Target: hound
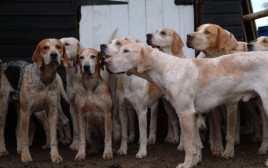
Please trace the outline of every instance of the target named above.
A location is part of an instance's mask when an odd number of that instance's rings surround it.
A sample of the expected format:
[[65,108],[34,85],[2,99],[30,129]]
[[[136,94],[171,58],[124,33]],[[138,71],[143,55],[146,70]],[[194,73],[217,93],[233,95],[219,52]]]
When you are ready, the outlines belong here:
[[[127,142],[128,138],[127,134],[128,126],[128,116],[130,121],[133,120],[133,116],[130,116],[129,110],[133,108],[135,110],[138,117],[139,124],[140,140],[140,147],[138,153],[136,154],[136,158],[144,158],[147,154],[147,144],[154,144],[156,141],[156,128],[158,105],[158,100],[162,95],[160,89],[153,85],[148,81],[136,76],[128,76],[125,74],[118,74],[117,91],[116,95],[117,95],[119,107],[119,114],[121,125],[121,143],[120,148],[117,153],[120,155],[127,154]],[[110,57],[119,52],[120,48],[132,42],[122,39],[113,39],[109,45],[103,44],[101,46],[101,52]],[[150,134],[147,141],[147,109],[151,107],[151,111]]]
[[[190,33],[187,36],[187,47],[202,51],[202,53],[196,58],[213,58],[221,56],[225,54],[231,54],[234,49],[238,47],[238,43],[233,34],[224,29],[217,25],[211,24],[204,24],[198,27],[196,32]],[[225,151],[223,148],[221,131],[220,108],[212,109],[217,112],[209,114],[210,134],[209,140],[210,142],[210,148],[213,155],[217,156],[221,155],[221,157],[226,159],[234,157],[234,145],[240,141],[239,136],[236,136],[235,134],[237,118],[237,103],[227,104],[227,123],[226,144]]]
[[[1,74],[0,78],[2,86],[0,88],[1,102],[0,100],[1,105],[0,107],[1,123],[0,128],[1,132],[0,147],[0,156],[8,155],[8,153],[5,146],[4,131],[6,116],[8,108],[8,105],[10,101],[14,102],[16,108],[17,116],[16,136],[17,144],[17,151],[20,152],[20,139],[21,135],[20,130],[20,115],[19,94],[19,90],[22,80],[23,74],[26,68],[30,63],[20,60],[15,61],[11,61],[3,64],[1,68]],[[60,120],[59,125],[62,125],[62,129],[58,133],[62,132],[64,134],[61,138],[63,143],[68,143],[71,139],[69,121],[62,111],[60,104],[58,108],[60,114],[59,116]],[[35,117],[39,120],[43,127],[45,131],[46,135],[46,144],[42,146],[42,149],[47,149],[51,146],[49,145],[50,141],[50,138],[46,112],[42,111],[43,112],[34,113]],[[29,144],[31,147],[34,137],[36,128],[34,122],[31,121],[30,124],[29,138],[30,140]],[[63,98],[67,103],[68,101],[67,96],[63,87],[62,81],[58,73],[56,77],[60,87],[60,91]]]
[[88,126],[95,136],[101,137],[105,144],[103,156],[104,159],[108,159],[113,158],[112,147],[112,118],[111,116],[112,102],[108,87],[100,75],[100,60],[101,60],[99,52],[93,49],[82,49],[78,54],[75,59],[75,65],[79,64],[80,71],[82,77],[77,84],[77,88],[74,97],[74,105],[76,112],[77,119],[79,132],[79,147],[77,155],[75,157],[75,161],[85,160],[86,152],[85,154],[86,144],[86,126],[88,123]]
[[[159,50],[171,55],[173,55],[181,58],[185,58],[182,48],[183,48],[184,44],[182,40],[176,31],[175,31],[171,29],[166,28],[158,30],[154,33],[151,33],[146,35],[146,40],[147,44],[152,46],[154,48],[158,48]],[[167,100],[163,98],[163,102],[167,113],[168,119],[168,132],[165,138],[165,142],[175,143],[175,144],[179,142],[180,139],[180,142],[178,148],[181,152],[183,149],[183,143],[182,138],[179,138],[179,120],[176,115],[174,109]]]
[[46,110],[48,114],[48,118],[50,138],[50,146],[51,150],[50,154],[53,163],[58,163],[62,161],[62,159],[58,152],[57,135],[56,128],[57,130],[58,116],[58,109],[60,97],[60,91],[58,82],[56,76],[56,71],[61,61],[61,57],[66,68],[68,65],[68,59],[65,51],[65,47],[61,41],[57,39],[44,39],[37,45],[36,49],[33,54],[32,58],[34,63],[27,66],[24,71],[21,85],[20,90],[20,110],[21,142],[21,161],[25,163],[27,162],[31,162],[32,160],[29,150],[29,138],[28,134],[29,124],[29,120],[32,113],[37,112],[42,110]]
[[210,59],[182,59],[151,49],[145,45],[136,43],[137,44],[129,44],[121,48],[119,53],[110,58],[105,60],[106,69],[114,73],[119,73],[126,72],[135,74],[148,80],[155,84],[165,93],[166,97],[175,109],[179,117],[183,135],[186,155],[184,163],[178,165],[177,168],[189,168],[198,164],[201,160],[201,152],[202,146],[196,124],[195,117],[197,113],[201,113],[208,112],[212,109],[224,104],[232,102],[237,103],[240,99],[247,100],[253,96],[259,95],[263,103],[263,107],[267,116],[268,104],[268,95],[266,94],[268,89],[267,83],[268,81],[267,77],[268,61],[267,52],[262,51],[252,52],[238,53]]

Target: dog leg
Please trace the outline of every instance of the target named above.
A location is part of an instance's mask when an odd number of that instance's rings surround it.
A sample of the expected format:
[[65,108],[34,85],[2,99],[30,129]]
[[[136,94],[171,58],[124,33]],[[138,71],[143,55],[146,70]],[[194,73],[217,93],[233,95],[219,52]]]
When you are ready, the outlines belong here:
[[64,134],[64,140],[61,142],[65,145],[70,144],[72,138],[71,137],[70,125],[69,120],[65,115],[62,110],[61,106],[59,104],[58,108],[59,114],[59,121],[62,126]]
[[[260,100],[259,102],[260,106],[260,111],[262,122],[262,140],[261,147],[259,148],[257,153],[260,154],[265,154],[267,153],[268,145],[268,130],[267,132],[268,124],[268,118],[264,110],[263,104]],[[267,161],[266,163],[268,163]]]
[[127,140],[128,136],[127,135],[128,127],[128,123],[126,107],[122,105],[120,105],[119,110],[119,114],[121,125],[121,142],[120,147],[117,153],[119,155],[127,154]]
[[76,116],[77,116],[78,129],[79,135],[79,146],[78,151],[75,157],[75,161],[80,161],[85,160],[86,154],[86,136],[85,138],[86,133],[86,129],[87,127],[85,117],[80,111],[81,110],[77,110],[77,112],[78,112]]
[[7,156],[9,154],[6,148],[4,135],[4,131],[6,119],[8,107],[9,101],[9,97],[8,93],[2,93],[5,92],[2,88],[1,90],[0,99],[1,97],[0,106],[0,157],[3,156]]
[[184,145],[182,132],[181,130],[180,135],[180,142],[177,149],[180,151],[184,151]]
[[21,153],[21,160],[24,163],[32,162],[32,159],[29,150],[29,137],[28,133],[29,127],[30,117],[31,113],[24,110],[21,107],[20,112],[20,116],[21,116],[20,120],[21,136],[21,152],[19,150],[19,153]]
[[50,148],[50,133],[48,121],[47,115],[45,110],[42,110],[44,111],[34,113],[35,117],[36,117],[43,127],[45,131],[46,137],[46,144],[42,146],[42,149],[45,150]]
[[143,109],[135,109],[138,116],[139,126],[140,137],[139,139],[140,145],[138,153],[136,154],[136,158],[142,158],[146,156],[147,154],[147,148],[146,150],[147,146],[147,108]]
[[225,150],[222,154],[221,157],[227,159],[232,158],[234,157],[234,153],[235,137],[236,122],[237,118],[237,103],[229,103],[231,104],[227,104],[227,127],[226,142],[226,146]]
[[49,127],[50,139],[50,146],[51,150],[50,153],[52,161],[52,163],[57,163],[62,162],[62,157],[59,155],[58,150],[57,133],[58,116],[57,105],[55,108],[49,111],[48,116]]
[[105,159],[109,159],[113,158],[112,145],[112,121],[111,108],[110,110],[109,108],[105,110],[105,119],[104,123],[105,131],[105,137],[104,141],[105,143],[103,157]]
[[222,138],[221,127],[221,120],[219,108],[215,108],[217,109],[213,109],[208,115],[208,119],[210,127],[210,135],[209,140],[210,144],[210,148],[213,156],[220,156],[222,154],[223,150]]
[[[190,168],[198,164],[201,160],[201,151],[202,145],[199,134],[196,122],[195,114],[194,113],[189,111],[184,111],[186,112],[179,112],[178,115],[180,120],[181,126],[182,131],[184,140],[185,155],[185,159],[184,163],[178,165],[177,168]],[[177,111],[181,109],[176,110]]]
[[155,144],[156,140],[156,136],[157,122],[158,109],[159,101],[157,101],[151,106],[151,110],[150,125],[150,131],[149,135],[148,142],[149,145],[154,144]]
[[237,108],[237,121],[236,119],[237,123],[236,121],[235,134],[235,144],[240,144],[240,110],[241,109]]
[[[36,128],[37,130],[37,127],[35,123],[31,118],[30,120],[29,135],[29,146],[31,147],[34,139]],[[20,134],[19,135],[20,137]]]
[[70,103],[70,114],[72,119],[73,131],[73,139],[71,144],[69,148],[70,148],[71,151],[77,151],[78,149],[78,128],[76,116],[75,112],[74,105],[73,103]]
[[135,139],[135,112],[133,108],[134,107],[128,106],[128,114],[130,129],[130,131],[128,139],[128,143],[132,143]]

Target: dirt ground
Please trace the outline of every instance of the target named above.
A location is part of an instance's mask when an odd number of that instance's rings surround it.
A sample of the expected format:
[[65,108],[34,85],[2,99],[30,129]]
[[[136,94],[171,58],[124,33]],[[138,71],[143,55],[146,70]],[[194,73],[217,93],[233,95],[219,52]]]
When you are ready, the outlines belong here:
[[[148,146],[148,157],[141,159],[136,159],[135,155],[138,150],[138,146],[137,142],[129,145],[128,155],[122,156],[114,155],[114,158],[110,160],[103,160],[101,154],[95,156],[91,156],[87,155],[86,161],[80,162],[74,162],[73,160],[77,152],[71,152],[68,148],[68,146],[59,145],[59,152],[63,158],[63,162],[59,164],[53,164],[51,163],[49,151],[43,151],[41,148],[41,143],[37,142],[30,149],[34,162],[26,164],[21,164],[19,155],[17,155],[15,141],[9,140],[7,143],[7,148],[10,154],[10,155],[6,157],[0,158],[0,168],[9,168],[13,167],[20,168],[20,167],[25,168],[78,168],[82,167],[97,168],[175,168],[178,164],[184,160],[184,152],[180,152],[176,150],[177,145],[169,144],[163,142],[163,139],[155,145]],[[261,156],[256,154],[257,151],[260,144],[254,144],[250,142],[248,137],[242,137],[241,144],[235,147],[235,158],[228,160],[212,157],[207,144],[203,152],[203,158],[202,163],[197,167],[202,168],[261,168],[265,167],[264,163],[268,156]]]

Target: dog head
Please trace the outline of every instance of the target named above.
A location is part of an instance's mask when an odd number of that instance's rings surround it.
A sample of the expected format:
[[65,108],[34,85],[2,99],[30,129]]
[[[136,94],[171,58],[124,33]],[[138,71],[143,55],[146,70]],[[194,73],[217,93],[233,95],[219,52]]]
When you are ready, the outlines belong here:
[[123,36],[121,39],[129,41],[131,43],[140,43],[140,40],[133,36]]
[[215,49],[213,48],[220,50],[227,46],[228,44],[232,42],[232,45],[236,45],[233,47],[237,47],[237,42],[233,35],[231,33],[217,25],[213,24],[204,24],[199,27],[198,27],[196,32],[191,33],[187,34],[187,45],[190,49],[191,48],[202,51],[211,49]]
[[100,53],[96,50],[91,48],[89,49],[82,49],[77,55],[75,59],[75,65],[76,67],[79,63],[80,69],[82,74],[87,74],[91,75],[95,73],[100,73]]
[[110,57],[118,53],[121,47],[122,47],[132,42],[122,39],[115,39],[111,41],[108,45],[105,44],[101,44],[100,46],[101,50],[101,53],[108,57]]
[[127,72],[133,69],[139,73],[143,73],[143,72],[148,70],[151,68],[152,64],[149,58],[150,55],[152,51],[152,49],[148,47],[141,43],[130,43],[132,44],[128,44],[120,49],[119,53],[105,60],[105,65],[107,69],[108,70],[112,73],[122,73]]
[[39,68],[43,65],[48,65],[52,63],[55,63],[60,64],[61,60],[61,58],[63,58],[63,62],[65,67],[68,67],[68,58],[66,54],[65,46],[64,45],[60,40],[56,39],[44,39],[38,44],[32,56],[32,59],[36,64]]
[[80,51],[81,50],[84,48],[81,44],[76,38],[72,37],[69,37],[65,38],[61,38],[60,40],[64,45],[66,49],[66,53],[68,58],[68,60],[74,60],[77,55]]
[[184,44],[182,40],[176,31],[175,31],[171,29],[170,29],[167,28],[158,30],[154,33],[148,34],[146,35],[147,39],[146,40],[147,44],[153,46],[151,47],[156,47],[161,49],[166,48],[171,48],[172,53],[174,54],[178,54],[181,49],[183,48]]
[[268,51],[268,36],[263,36],[261,37],[260,37],[256,40],[258,41],[252,42],[247,45],[248,51]]

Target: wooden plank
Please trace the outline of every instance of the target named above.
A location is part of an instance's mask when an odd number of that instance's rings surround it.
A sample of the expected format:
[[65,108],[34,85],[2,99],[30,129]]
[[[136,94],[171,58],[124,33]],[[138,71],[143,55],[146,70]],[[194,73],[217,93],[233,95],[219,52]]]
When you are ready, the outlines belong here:
[[93,33],[93,6],[89,6],[90,5],[86,6],[82,6],[81,9],[81,19],[79,29],[80,42],[86,47],[88,48],[93,47],[93,42],[94,38]]
[[14,29],[18,30],[27,29],[77,29],[77,25],[78,25],[76,16],[56,16],[58,17],[52,16],[41,16],[43,17],[37,16],[27,16],[29,17],[21,16],[0,16],[0,23],[5,23],[0,26],[0,30],[2,29],[6,29],[10,30]]
[[42,11],[59,11],[72,10],[72,3],[70,2],[64,2],[66,1],[59,2],[55,1],[51,2],[26,2],[22,1],[20,2],[1,2],[0,5],[0,9],[4,11],[17,11],[15,10],[22,11],[36,10],[38,9]]
[[183,26],[184,24],[184,36],[183,34],[182,39],[184,42],[185,43],[184,52],[186,56],[186,58],[195,58],[195,51],[192,49],[187,48],[186,43],[186,38],[188,33],[194,32],[194,9],[193,5],[189,5],[185,6],[182,6],[183,8],[185,18],[188,18],[183,21],[185,22],[180,22]]
[[181,24],[179,18],[178,12],[180,7],[177,5],[175,5],[173,0],[163,0],[163,27],[165,28],[169,28],[173,29],[180,34],[179,32],[180,24]]
[[146,31],[147,33],[151,32],[155,32],[158,28],[159,29],[163,28],[163,4],[162,0],[146,0]]
[[6,45],[1,44],[3,45],[0,45],[0,58],[5,57],[27,57],[32,56],[33,53],[36,48],[36,45],[38,44],[23,45],[19,44],[21,45],[10,44]]
[[42,30],[19,30],[21,31],[13,30],[3,30],[0,34],[0,44],[32,44],[37,43],[43,39],[48,38],[55,38],[70,37],[74,37],[78,38],[78,32],[74,30],[56,30],[52,31]]
[[120,38],[129,34],[128,29],[128,6],[126,5],[111,5],[111,33],[114,33],[117,29],[117,33],[115,34],[115,38]]
[[19,2],[23,3],[28,2],[35,2],[33,3],[40,2],[71,2],[74,0],[1,0],[1,2]]
[[144,43],[146,42],[146,21],[145,4],[145,0],[129,0],[129,21],[129,33],[128,35],[134,36]]
[[203,23],[212,23],[222,25],[241,25],[241,14],[235,13],[233,14],[228,13],[224,14],[203,14],[202,24]]
[[92,47],[98,50],[100,50],[100,44],[104,43],[108,43],[109,40],[112,34],[111,31],[110,24],[111,26],[111,21],[110,16],[111,18],[110,11],[111,9],[109,4],[104,6],[93,6],[93,42],[94,42]]
[[211,2],[204,1],[201,5],[201,13],[241,13],[241,2],[239,1],[233,1]]
[[56,16],[54,15],[61,16],[69,16],[67,15],[73,16],[77,16],[77,11],[73,10],[60,10],[62,11],[55,10],[51,11],[45,10],[36,9],[30,10],[19,10],[13,9],[15,10],[9,9],[1,9],[0,12],[0,16],[5,16],[3,15],[10,16],[14,16],[18,15],[23,16],[21,15],[28,16],[36,15],[41,16]]

